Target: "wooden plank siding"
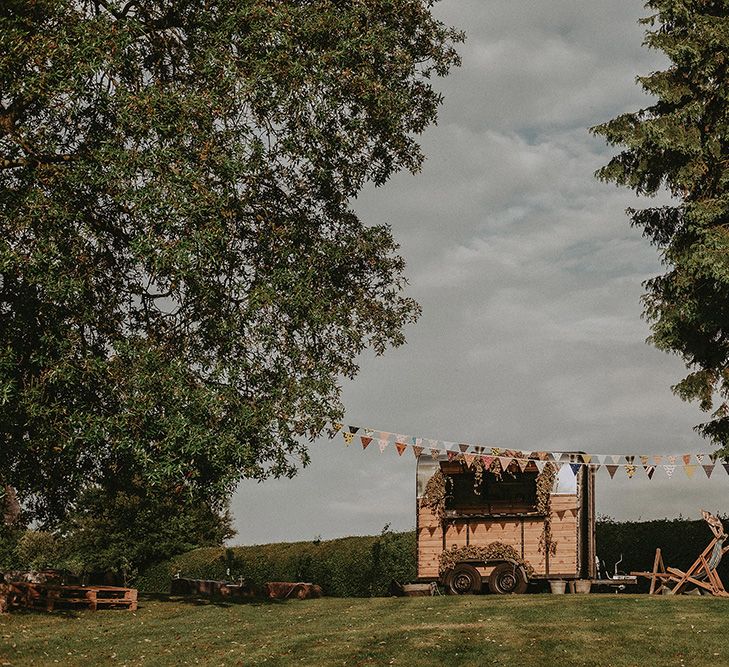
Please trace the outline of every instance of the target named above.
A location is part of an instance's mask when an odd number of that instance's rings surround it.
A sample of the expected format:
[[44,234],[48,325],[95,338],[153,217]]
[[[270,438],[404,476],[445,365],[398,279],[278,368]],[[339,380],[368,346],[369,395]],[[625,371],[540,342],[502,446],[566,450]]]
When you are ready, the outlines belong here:
[[443,526],[428,508],[419,508],[417,518],[417,550],[418,578],[434,580],[438,578],[438,557],[443,550],[454,546],[479,545],[483,546],[496,541],[510,545],[531,564],[537,577],[556,576],[575,577],[579,575],[578,532],[578,495],[552,495],[552,538],[556,543],[556,554],[550,555],[548,564],[544,554],[539,552],[539,543],[543,528],[543,518],[538,516],[524,516],[485,518],[468,518],[468,511],[454,519],[446,519]]

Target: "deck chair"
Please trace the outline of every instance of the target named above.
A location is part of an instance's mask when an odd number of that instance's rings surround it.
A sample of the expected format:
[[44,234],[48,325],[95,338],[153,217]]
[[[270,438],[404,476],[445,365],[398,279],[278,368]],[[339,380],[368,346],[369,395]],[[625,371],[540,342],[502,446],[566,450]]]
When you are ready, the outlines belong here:
[[653,570],[649,572],[631,572],[632,575],[649,578],[651,582],[649,594],[666,594],[675,595],[687,592],[687,588],[694,588],[701,592],[705,591],[715,596],[729,597],[729,593],[724,588],[716,569],[725,553],[729,550],[729,546],[724,546],[728,537],[720,520],[708,512],[702,510],[702,516],[707,522],[714,535],[713,539],[690,567],[685,572],[676,568],[665,567],[660,548],[656,549]]

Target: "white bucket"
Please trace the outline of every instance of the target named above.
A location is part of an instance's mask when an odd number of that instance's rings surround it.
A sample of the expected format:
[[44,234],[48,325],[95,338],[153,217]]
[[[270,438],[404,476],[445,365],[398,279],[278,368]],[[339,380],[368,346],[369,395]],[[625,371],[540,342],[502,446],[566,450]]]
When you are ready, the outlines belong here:
[[566,586],[566,582],[558,580],[550,580],[549,582],[552,595],[553,594],[565,594]]

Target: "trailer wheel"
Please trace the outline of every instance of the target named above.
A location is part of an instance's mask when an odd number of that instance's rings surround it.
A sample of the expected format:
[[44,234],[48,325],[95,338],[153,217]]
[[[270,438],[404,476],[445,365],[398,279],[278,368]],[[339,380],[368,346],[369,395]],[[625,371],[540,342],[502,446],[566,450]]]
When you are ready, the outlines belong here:
[[494,568],[489,577],[488,585],[491,593],[498,594],[521,594],[526,592],[528,583],[526,578],[521,568],[510,563],[501,563]]
[[482,588],[482,579],[480,574],[476,568],[468,564],[462,563],[456,565],[447,577],[445,582],[448,592],[459,595],[480,593]]

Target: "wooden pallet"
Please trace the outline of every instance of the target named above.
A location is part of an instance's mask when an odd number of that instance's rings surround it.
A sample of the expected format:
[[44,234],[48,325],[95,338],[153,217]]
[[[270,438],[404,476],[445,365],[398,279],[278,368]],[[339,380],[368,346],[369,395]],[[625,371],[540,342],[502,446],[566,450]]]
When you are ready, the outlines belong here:
[[56,585],[16,582],[12,584],[11,604],[20,607],[50,611],[58,609],[83,609],[96,610],[102,608],[110,608],[127,609],[131,611],[137,611],[137,590],[128,588],[103,586]]

